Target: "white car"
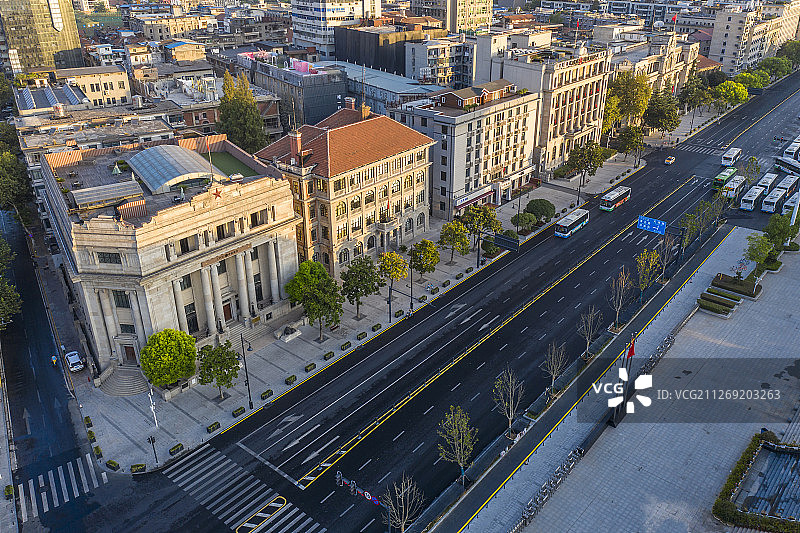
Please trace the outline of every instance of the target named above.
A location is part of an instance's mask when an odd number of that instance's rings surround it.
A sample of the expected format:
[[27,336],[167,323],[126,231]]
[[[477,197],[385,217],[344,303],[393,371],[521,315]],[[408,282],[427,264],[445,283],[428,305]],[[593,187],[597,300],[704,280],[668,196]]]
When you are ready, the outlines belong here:
[[70,371],[73,372],[77,372],[85,368],[85,364],[78,352],[73,351],[65,354],[65,360]]

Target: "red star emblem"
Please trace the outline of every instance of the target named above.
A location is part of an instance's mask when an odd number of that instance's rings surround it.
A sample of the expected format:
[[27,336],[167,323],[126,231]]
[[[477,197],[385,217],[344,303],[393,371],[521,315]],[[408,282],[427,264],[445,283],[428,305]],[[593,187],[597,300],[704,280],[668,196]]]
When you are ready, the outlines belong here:
[[212,193],[215,198],[220,199],[221,199],[221,191],[218,189],[214,189],[216,190]]

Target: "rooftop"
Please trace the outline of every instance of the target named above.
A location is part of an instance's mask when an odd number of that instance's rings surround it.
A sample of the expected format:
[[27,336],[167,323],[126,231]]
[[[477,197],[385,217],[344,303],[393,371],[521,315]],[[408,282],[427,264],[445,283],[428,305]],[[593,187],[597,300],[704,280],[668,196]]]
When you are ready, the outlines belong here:
[[61,84],[58,85],[49,85],[42,87],[25,87],[21,89],[14,89],[17,106],[20,111],[31,111],[39,109],[47,110],[58,104],[65,106],[81,105],[89,100],[77,85]]
[[178,109],[175,103],[168,101],[163,101],[156,103],[146,103],[140,108],[130,105],[121,105],[109,107],[84,109],[67,109],[65,116],[61,117],[48,113],[42,113],[31,115],[14,117],[16,128],[20,130],[45,128],[50,127],[72,127],[72,124],[81,123],[97,123],[106,124],[116,119],[122,119],[144,117],[148,117],[164,113],[176,111]]
[[162,119],[142,121],[130,121],[120,124],[106,124],[95,127],[86,127],[78,126],[78,129],[66,129],[58,131],[50,131],[19,136],[22,150],[36,149],[51,146],[70,146],[85,147],[89,145],[103,143],[107,144],[144,136],[155,137],[173,132],[173,128]]
[[110,65],[106,66],[96,66],[62,69],[55,69],[55,77],[59,79],[84,76],[89,75],[109,74],[118,73],[123,73],[125,72],[124,68],[118,65]]
[[213,68],[209,62],[205,60],[197,60],[195,61],[181,61],[177,63],[159,63],[153,66],[157,69],[159,77],[168,77],[178,73],[203,71],[207,70],[213,72]]
[[350,80],[361,82],[362,77],[366,85],[371,85],[394,93],[407,94],[415,94],[424,95],[447,89],[446,87],[430,84],[422,84],[418,81],[413,79],[379,70],[369,68],[365,68],[359,65],[342,61],[321,61],[314,64],[323,67],[337,67],[345,72]]
[[135,176],[143,181],[150,191],[154,194],[168,192],[171,186],[193,179],[204,178],[209,178],[211,174],[223,176],[222,172],[205,159],[197,152],[178,145],[158,145],[141,151],[130,158],[128,162]]

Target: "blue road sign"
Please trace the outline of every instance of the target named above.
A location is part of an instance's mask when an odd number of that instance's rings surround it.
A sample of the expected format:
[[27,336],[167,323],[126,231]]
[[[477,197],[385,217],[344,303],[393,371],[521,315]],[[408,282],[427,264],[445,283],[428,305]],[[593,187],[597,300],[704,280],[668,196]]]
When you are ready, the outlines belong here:
[[661,220],[656,219],[643,216],[639,216],[638,219],[637,228],[647,231],[656,233],[661,235],[665,235],[666,226],[666,222]]

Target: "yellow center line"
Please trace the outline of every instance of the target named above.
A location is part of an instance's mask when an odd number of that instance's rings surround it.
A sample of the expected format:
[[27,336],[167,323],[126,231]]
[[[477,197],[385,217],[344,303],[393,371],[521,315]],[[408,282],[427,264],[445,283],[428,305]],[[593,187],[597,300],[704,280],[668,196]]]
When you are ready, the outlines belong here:
[[[487,499],[475,512],[458,531],[457,533],[461,533],[498,492],[511,478],[530,458],[543,443],[592,389],[591,385],[566,412],[541,440]],[[692,273],[648,321],[635,336],[638,337],[661,312],[664,308],[686,284],[706,261],[728,237],[733,230],[731,229],[720,242],[697,267]],[[626,351],[627,346],[614,358],[608,366],[592,384],[595,384],[616,364],[619,359]]]
[[[353,438],[300,478],[302,480],[313,477],[303,488],[308,487],[393,415],[447,371],[472,352],[502,328],[540,299],[556,286],[638,222],[637,218],[621,230],[548,287],[488,333],[464,352],[450,362],[425,382],[362,430]],[[667,195],[645,211],[642,215],[647,215],[688,183],[695,178],[691,176]]]

